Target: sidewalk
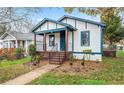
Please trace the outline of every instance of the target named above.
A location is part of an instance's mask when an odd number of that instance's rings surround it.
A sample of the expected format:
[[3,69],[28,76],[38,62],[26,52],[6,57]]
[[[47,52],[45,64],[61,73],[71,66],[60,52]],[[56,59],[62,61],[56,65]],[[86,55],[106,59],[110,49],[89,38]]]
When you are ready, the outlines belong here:
[[37,78],[43,74],[50,71],[55,68],[59,66],[59,65],[48,64],[44,66],[43,66],[32,71],[22,75],[14,79],[8,81],[2,84],[5,85],[23,85],[28,83]]

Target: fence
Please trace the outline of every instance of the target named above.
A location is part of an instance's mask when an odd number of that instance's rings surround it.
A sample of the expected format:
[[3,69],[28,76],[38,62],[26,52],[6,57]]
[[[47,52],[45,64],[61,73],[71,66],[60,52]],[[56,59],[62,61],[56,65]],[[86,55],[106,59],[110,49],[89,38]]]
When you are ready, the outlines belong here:
[[9,54],[13,54],[15,50],[14,48],[8,48],[10,49],[5,48],[4,49],[0,49],[0,55],[3,55],[5,53]]

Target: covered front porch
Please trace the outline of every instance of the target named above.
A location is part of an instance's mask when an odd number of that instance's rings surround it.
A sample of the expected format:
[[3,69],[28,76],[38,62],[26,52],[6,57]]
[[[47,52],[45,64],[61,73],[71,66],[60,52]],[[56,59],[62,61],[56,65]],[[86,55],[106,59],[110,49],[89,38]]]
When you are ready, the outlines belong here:
[[25,49],[25,52],[28,53],[28,41],[26,40],[18,40],[14,39],[16,40],[12,39],[14,40],[3,40],[2,45],[3,50],[4,49],[12,50],[15,51],[13,50],[17,48],[21,48]]
[[[43,31],[41,31],[34,33],[34,40],[36,48],[37,51],[40,52],[70,52],[74,51],[74,47],[73,43],[74,45],[74,39],[73,41],[74,37],[74,31],[72,31],[67,28],[60,28],[62,29],[58,28],[60,29],[54,29]],[[43,37],[43,42],[36,42],[37,40],[37,35],[42,35]]]
[[[68,54],[74,51],[74,31],[76,31],[76,29],[72,26],[68,24],[57,21],[50,19],[46,18],[44,19],[40,22],[31,30],[34,34],[34,44],[36,47],[37,52],[42,53],[44,58],[48,59],[50,63],[54,63],[59,64],[63,63],[68,57]],[[42,41],[44,42],[37,42],[37,37],[38,35],[42,35],[43,36],[43,40]]]

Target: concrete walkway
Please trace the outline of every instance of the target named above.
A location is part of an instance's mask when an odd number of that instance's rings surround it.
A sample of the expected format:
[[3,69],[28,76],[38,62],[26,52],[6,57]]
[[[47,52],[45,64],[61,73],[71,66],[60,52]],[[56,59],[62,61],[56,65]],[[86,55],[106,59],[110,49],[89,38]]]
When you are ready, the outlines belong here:
[[2,84],[5,85],[23,85],[28,83],[37,78],[43,74],[52,70],[53,69],[54,69],[60,65],[46,64],[48,65],[43,66],[32,71],[22,75],[14,79],[8,81]]

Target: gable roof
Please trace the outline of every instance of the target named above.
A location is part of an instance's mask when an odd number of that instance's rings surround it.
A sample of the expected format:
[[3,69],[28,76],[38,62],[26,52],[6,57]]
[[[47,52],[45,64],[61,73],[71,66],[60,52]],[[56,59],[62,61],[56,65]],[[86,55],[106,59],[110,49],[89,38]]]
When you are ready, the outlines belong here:
[[69,24],[61,22],[47,18],[45,18],[41,21],[35,26],[31,29],[31,32],[33,32],[38,29],[41,25],[48,21],[51,22],[61,25],[65,26],[66,27],[67,27],[72,30],[76,30],[76,28]]
[[[17,40],[33,40],[34,38],[34,34],[32,33],[24,33],[15,31],[11,31],[9,32],[5,32],[0,38],[1,40],[8,34],[15,38]],[[38,40],[42,37],[41,36],[37,36]]]
[[90,23],[98,25],[105,27],[105,23],[104,25],[103,23],[94,21],[81,18],[75,17],[73,16],[65,15],[63,16],[57,21],[61,22],[63,19],[68,18],[77,20]]

